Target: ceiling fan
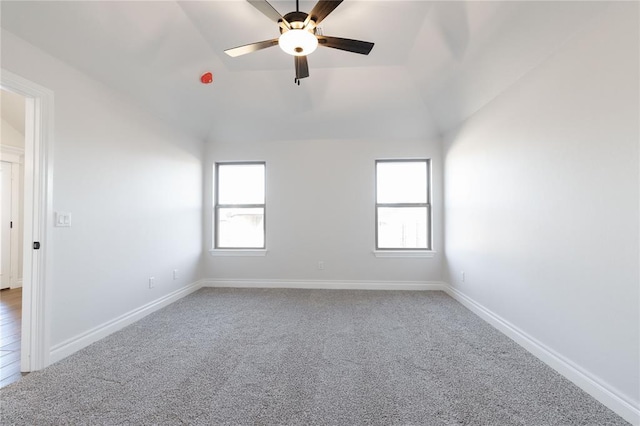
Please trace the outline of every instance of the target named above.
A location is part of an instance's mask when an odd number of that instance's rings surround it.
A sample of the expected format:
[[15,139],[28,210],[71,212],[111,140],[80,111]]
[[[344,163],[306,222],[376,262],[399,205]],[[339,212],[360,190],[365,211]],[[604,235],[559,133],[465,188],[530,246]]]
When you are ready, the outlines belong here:
[[350,39],[326,36],[319,34],[318,25],[344,0],[320,0],[308,14],[299,10],[299,0],[296,0],[296,10],[283,16],[266,0],[246,0],[252,5],[270,19],[277,23],[281,34],[279,38],[253,43],[225,50],[226,54],[232,57],[236,57],[277,45],[285,52],[294,56],[295,71],[296,75],[293,83],[300,85],[300,80],[309,76],[307,55],[314,52],[318,45],[366,55],[372,50],[374,43]]

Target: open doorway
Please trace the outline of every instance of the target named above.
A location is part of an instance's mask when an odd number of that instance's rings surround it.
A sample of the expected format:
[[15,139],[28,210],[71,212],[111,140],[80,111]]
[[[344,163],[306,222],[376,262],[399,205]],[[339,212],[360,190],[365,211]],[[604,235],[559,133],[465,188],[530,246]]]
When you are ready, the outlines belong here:
[[[9,252],[14,255],[2,267],[3,287],[5,282],[5,265],[8,269],[9,291],[20,290],[20,298],[15,294],[7,298],[4,320],[15,323],[16,314],[20,321],[12,327],[13,342],[4,348],[19,348],[19,352],[6,350],[3,354],[20,360],[12,362],[12,369],[1,375],[12,373],[13,379],[19,379],[22,373],[43,369],[49,362],[49,332],[48,327],[50,291],[49,286],[51,243],[50,233],[53,217],[51,204],[52,164],[50,153],[52,140],[53,93],[45,88],[5,70],[0,70],[0,94],[8,93],[7,97],[18,96],[23,100],[23,150],[12,145],[3,122],[0,156],[3,181],[5,177],[5,170],[11,169],[11,186],[18,191],[3,192],[2,204],[11,197],[11,207],[6,209],[11,218],[8,229],[4,225],[1,233],[10,232]],[[9,311],[17,307],[21,308],[17,314]],[[6,220],[3,208],[2,220]],[[17,247],[12,252],[12,245]],[[22,249],[17,248],[21,243]]]
[[2,157],[0,164],[0,363],[0,388],[18,380],[21,376],[21,345],[23,262],[23,200],[25,129],[25,111],[26,105],[24,96],[0,89],[0,117],[1,121],[0,150]]

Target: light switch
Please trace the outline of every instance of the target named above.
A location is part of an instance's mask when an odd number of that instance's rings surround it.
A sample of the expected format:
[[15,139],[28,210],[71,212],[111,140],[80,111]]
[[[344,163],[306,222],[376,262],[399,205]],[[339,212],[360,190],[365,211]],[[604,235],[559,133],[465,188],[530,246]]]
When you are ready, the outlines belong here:
[[71,225],[71,213],[56,212],[56,216],[55,225],[57,227],[70,227]]

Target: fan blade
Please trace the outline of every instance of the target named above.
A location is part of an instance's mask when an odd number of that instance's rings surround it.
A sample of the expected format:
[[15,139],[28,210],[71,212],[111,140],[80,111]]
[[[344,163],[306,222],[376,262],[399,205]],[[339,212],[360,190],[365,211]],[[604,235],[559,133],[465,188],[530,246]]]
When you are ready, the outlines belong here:
[[274,7],[266,0],[247,0],[249,3],[270,19],[277,23],[283,22],[287,28],[287,29],[291,29],[290,25]]
[[305,27],[312,19],[316,24],[316,26],[332,12],[343,0],[319,0],[307,17],[304,23]]
[[368,55],[372,49],[374,45],[374,43],[357,40],[334,37],[324,36],[317,36],[318,41],[320,46],[329,47],[359,54]]
[[232,57],[236,57],[257,51],[274,46],[278,44],[278,39],[268,40],[254,43],[233,48],[223,51],[228,55]]
[[294,56],[295,62],[296,79],[300,79],[309,77],[308,61],[306,56]]

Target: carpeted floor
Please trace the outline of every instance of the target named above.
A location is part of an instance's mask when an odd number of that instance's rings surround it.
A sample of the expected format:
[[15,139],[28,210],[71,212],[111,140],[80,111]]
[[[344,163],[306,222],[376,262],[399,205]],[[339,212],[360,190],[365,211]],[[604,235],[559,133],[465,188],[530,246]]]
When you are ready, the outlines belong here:
[[246,289],[202,289],[44,370],[30,375],[0,391],[1,424],[47,425],[52,424],[94,425],[145,424],[243,425],[298,424],[345,425],[373,424],[421,425],[622,425],[623,420],[442,292]]

